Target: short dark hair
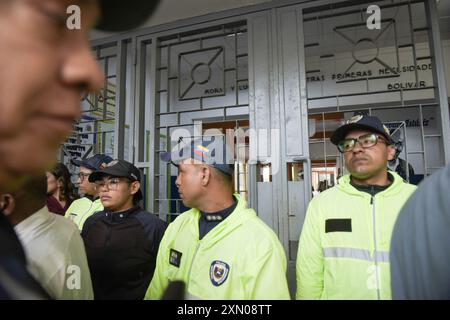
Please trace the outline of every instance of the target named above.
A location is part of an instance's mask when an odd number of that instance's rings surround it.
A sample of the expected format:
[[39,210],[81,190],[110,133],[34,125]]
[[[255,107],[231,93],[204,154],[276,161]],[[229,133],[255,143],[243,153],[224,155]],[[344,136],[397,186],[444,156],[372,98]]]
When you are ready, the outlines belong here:
[[225,173],[215,168],[211,167],[214,171],[215,172],[217,177],[223,182],[230,187],[233,192],[234,190],[234,181],[233,176]]

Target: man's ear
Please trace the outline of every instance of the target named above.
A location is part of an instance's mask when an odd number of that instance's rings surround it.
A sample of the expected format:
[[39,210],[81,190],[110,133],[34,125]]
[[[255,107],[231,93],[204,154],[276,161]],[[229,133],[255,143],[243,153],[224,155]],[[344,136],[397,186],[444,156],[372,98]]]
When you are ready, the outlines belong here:
[[201,173],[201,180],[202,186],[207,186],[211,180],[212,174],[211,169],[210,167],[206,165],[202,165],[200,169],[201,170],[200,175]]
[[139,181],[133,181],[131,184],[131,194],[133,195],[137,193],[140,188],[141,185]]
[[395,158],[396,150],[396,149],[394,145],[391,145],[387,146],[388,159],[387,160],[389,161],[394,159]]
[[0,201],[1,209],[6,216],[8,216],[12,214],[15,208],[15,202],[14,197],[10,194],[5,194],[1,196]]

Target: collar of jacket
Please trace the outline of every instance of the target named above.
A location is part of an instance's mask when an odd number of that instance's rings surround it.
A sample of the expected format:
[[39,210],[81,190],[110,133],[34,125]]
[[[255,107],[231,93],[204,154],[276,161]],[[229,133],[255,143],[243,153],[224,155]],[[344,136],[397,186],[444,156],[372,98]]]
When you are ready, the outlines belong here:
[[[238,194],[234,194],[234,196],[237,201],[237,205],[233,212],[225,219],[204,236],[200,241],[205,249],[215,244],[241,225],[247,220],[256,216],[256,212],[254,210],[247,207],[247,202]],[[198,209],[192,209],[182,214],[188,216],[184,223],[189,225],[190,230],[195,238],[199,240],[199,229],[198,225],[201,213]]]
[[122,221],[126,219],[132,215],[142,210],[141,209],[139,206],[135,206],[130,209],[124,211],[116,212],[105,211],[105,216],[111,220],[113,222],[118,222]]
[[[390,173],[394,179],[391,185],[387,189],[376,194],[376,196],[390,196],[396,194],[402,190],[402,188],[405,184],[403,178],[393,171],[389,170],[389,174]],[[350,173],[340,178],[338,182],[337,188],[346,193],[356,195],[361,195],[366,197],[370,197],[370,194],[362,191],[357,190],[351,183],[350,178]]]
[[91,201],[92,202],[100,201],[100,200],[99,196],[95,197],[91,195],[86,195],[83,197]]

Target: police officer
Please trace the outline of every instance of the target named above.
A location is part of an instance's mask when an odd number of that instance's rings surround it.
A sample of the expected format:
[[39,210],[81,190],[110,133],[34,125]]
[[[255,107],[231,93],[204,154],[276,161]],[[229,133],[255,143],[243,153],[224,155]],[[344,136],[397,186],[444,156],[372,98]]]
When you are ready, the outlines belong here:
[[248,208],[246,201],[238,194],[233,194],[233,159],[231,151],[216,140],[211,142],[207,141],[195,141],[187,145],[181,152],[165,153],[161,155],[162,159],[174,163],[178,168],[178,177],[176,182],[183,204],[193,209],[182,214],[173,222],[169,226],[160,245],[155,273],[146,295],[146,299],[160,299],[171,282],[179,280],[186,282],[187,298],[214,299],[290,299],[286,278],[286,258],[283,248],[274,232],[258,217],[253,209]]
[[86,220],[83,227],[82,234],[85,244],[94,291],[94,299],[130,299],[143,299],[154,271],[159,244],[166,228],[166,223],[161,220],[154,215],[141,209],[138,203],[142,199],[140,170],[125,160],[116,160],[109,163],[105,168],[90,174],[89,181],[97,184],[100,198],[105,210],[96,213]]
[[94,213],[103,210],[103,206],[98,195],[98,191],[95,183],[89,182],[89,177],[92,172],[100,170],[113,160],[111,157],[103,154],[98,154],[82,160],[72,160],[73,164],[80,167],[77,181],[79,190],[84,196],[84,197],[74,201],[67,210],[65,214],[65,217],[73,221],[81,232],[84,222]]
[[338,128],[331,137],[331,142],[336,145],[344,157],[346,167],[350,173],[340,178],[338,185],[323,192],[312,199],[309,205],[300,238],[297,262],[297,299],[391,299],[389,253],[392,230],[398,214],[402,206],[415,189],[415,186],[408,184],[397,173],[387,170],[387,162],[395,156],[394,142],[390,136],[388,130],[377,117],[365,115],[352,117],[345,125]]

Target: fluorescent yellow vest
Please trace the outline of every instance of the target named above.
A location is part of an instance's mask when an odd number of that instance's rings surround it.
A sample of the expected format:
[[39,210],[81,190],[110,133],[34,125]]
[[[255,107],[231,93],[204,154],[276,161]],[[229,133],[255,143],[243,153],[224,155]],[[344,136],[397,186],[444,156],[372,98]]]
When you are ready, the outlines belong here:
[[391,289],[389,255],[392,230],[400,210],[408,198],[416,190],[415,186],[405,183],[401,177],[395,173],[391,171],[394,181],[391,186],[373,197],[369,193],[359,191],[350,184],[350,175],[341,177],[337,186],[327,190],[314,198],[309,205],[300,238],[296,269],[297,273],[297,299],[391,299]]
[[101,211],[104,209],[100,199],[96,199],[95,201],[91,201],[88,197],[83,197],[83,198],[76,200],[70,205],[65,214],[65,217],[73,221],[81,232],[85,221],[96,212]]
[[247,204],[239,195],[235,195],[239,202],[234,212],[208,233],[203,239],[199,241],[199,222],[200,212],[196,209],[192,209],[180,215],[167,229],[159,247],[156,270],[146,294],[146,299],[159,299],[167,287],[168,281],[181,280],[186,282],[187,298],[202,299],[290,299],[286,277],[286,258],[284,250],[275,233],[261,220],[256,216],[256,212],[252,209],[247,208]]

